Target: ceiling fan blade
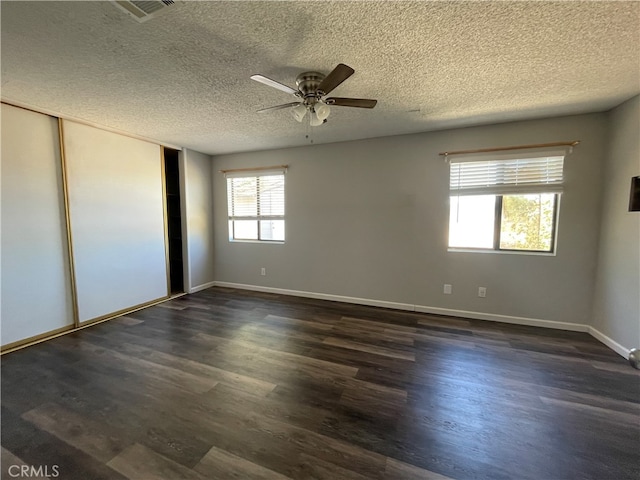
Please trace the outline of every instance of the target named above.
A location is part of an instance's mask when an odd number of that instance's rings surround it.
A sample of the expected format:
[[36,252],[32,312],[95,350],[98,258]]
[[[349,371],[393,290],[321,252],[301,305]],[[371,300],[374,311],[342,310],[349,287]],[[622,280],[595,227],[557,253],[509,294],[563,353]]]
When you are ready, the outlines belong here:
[[344,106],[348,107],[369,108],[373,108],[377,105],[377,100],[369,99],[343,98],[337,97],[326,98],[325,102],[329,105]]
[[262,113],[283,109],[295,106],[300,104],[302,102],[293,102],[289,103],[280,105],[257,110],[258,113]]
[[298,90],[296,90],[288,86],[269,78],[259,74],[250,76],[251,79],[264,84],[288,93],[296,95],[298,94]]
[[322,81],[318,87],[316,91],[322,92],[322,95],[326,95],[348,78],[354,73],[354,69],[344,64],[338,64]]

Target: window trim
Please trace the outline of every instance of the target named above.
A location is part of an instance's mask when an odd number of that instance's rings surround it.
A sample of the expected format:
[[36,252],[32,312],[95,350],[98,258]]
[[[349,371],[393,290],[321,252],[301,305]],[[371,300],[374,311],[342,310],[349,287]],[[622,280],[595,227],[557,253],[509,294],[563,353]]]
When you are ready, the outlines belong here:
[[493,254],[516,255],[527,255],[549,257],[553,257],[557,256],[557,252],[536,251],[526,250],[501,250],[487,249],[468,247],[448,247],[446,251],[453,253],[472,253]]

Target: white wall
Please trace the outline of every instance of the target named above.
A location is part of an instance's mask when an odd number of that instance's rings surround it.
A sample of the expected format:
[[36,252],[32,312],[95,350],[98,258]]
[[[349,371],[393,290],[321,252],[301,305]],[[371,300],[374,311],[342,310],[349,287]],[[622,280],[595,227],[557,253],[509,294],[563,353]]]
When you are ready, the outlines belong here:
[[640,348],[640,212],[628,212],[631,176],[640,175],[640,96],[636,96],[610,112],[610,140],[607,155],[605,174],[602,180],[604,190],[597,275],[593,313],[593,327],[601,334],[609,338],[604,341],[621,354],[631,348]]
[[2,226],[1,249],[2,255],[1,344],[5,345],[25,339],[73,325],[73,307],[70,289],[70,276],[62,184],[62,170],[59,152],[58,123],[56,118],[2,104],[2,167],[1,210]]
[[74,260],[80,321],[85,322],[168,296],[162,163],[160,145],[147,142],[64,120],[64,147],[66,160]]
[[[221,169],[289,164],[286,180],[286,244],[229,243],[227,230],[226,187],[223,175],[214,173],[215,280],[223,282],[360,298],[427,307],[435,311],[486,314],[556,322],[567,322],[585,330],[590,319],[597,249],[602,161],[606,145],[606,114],[592,114],[323,145],[212,157],[215,172]],[[557,256],[546,256],[448,252],[448,166],[437,153],[441,151],[575,140],[582,141],[565,163],[565,186],[560,209]],[[443,283],[453,284],[453,295],[442,295]],[[477,298],[477,286],[487,286],[487,298]],[[267,267],[267,276],[260,276],[260,267]]]
[[185,291],[192,292],[211,286],[214,279],[214,233],[212,178],[213,167],[211,157],[194,151],[184,149],[181,153],[181,175],[183,182],[182,196],[184,208],[183,216],[186,228],[186,262]]

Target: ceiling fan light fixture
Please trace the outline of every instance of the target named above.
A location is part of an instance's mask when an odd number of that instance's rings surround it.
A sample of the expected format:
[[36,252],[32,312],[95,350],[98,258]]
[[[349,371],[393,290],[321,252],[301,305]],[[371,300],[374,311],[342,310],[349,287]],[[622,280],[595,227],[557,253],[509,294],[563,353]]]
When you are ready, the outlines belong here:
[[320,121],[323,121],[328,118],[328,117],[330,113],[330,107],[325,103],[321,101],[319,101],[315,104],[314,109],[317,116]]
[[319,118],[319,117],[316,112],[312,110],[310,113],[310,125],[313,126],[319,126],[323,124],[323,119]]
[[296,106],[292,108],[291,112],[293,116],[298,122],[302,122],[307,112],[307,106],[302,103],[301,103]]

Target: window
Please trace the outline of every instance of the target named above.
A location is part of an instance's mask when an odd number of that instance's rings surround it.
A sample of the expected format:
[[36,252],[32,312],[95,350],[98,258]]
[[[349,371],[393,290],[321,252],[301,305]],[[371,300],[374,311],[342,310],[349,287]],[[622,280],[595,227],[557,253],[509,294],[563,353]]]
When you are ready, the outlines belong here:
[[551,155],[528,158],[503,158],[487,160],[468,159],[450,162],[450,205],[449,248],[456,248],[506,251],[554,252],[560,194],[563,178],[564,152]]
[[285,242],[285,179],[284,170],[277,170],[250,174],[246,172],[227,173],[229,240],[239,240],[273,242]]

